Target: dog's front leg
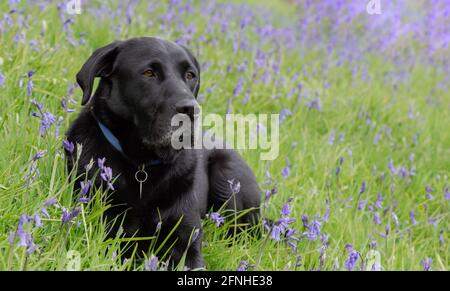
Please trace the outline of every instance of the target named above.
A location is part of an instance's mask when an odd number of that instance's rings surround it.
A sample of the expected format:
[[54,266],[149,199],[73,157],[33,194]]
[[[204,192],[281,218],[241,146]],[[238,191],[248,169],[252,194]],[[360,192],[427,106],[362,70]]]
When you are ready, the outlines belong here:
[[202,254],[202,247],[203,231],[200,218],[196,219],[195,223],[191,220],[185,218],[184,220],[188,220],[180,225],[175,233],[177,234],[177,242],[174,247],[172,254],[172,261],[175,269],[179,264],[185,255],[184,266],[191,270],[205,267],[205,263]]

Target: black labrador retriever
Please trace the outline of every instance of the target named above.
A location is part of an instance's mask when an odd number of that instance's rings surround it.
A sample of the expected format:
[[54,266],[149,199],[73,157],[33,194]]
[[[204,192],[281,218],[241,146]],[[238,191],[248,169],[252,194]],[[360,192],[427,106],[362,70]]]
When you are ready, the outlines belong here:
[[[75,170],[78,179],[94,179],[95,185],[109,191],[112,207],[106,211],[105,216],[112,226],[108,236],[114,237],[122,224],[123,236],[149,237],[159,231],[159,244],[175,227],[175,231],[161,249],[169,251],[170,261],[174,267],[186,253],[185,267],[193,269],[205,266],[201,251],[202,243],[202,220],[209,210],[223,207],[229,211],[244,211],[245,215],[238,219],[238,225],[253,225],[259,219],[260,191],[253,173],[237,152],[232,150],[174,149],[171,145],[172,128],[170,119],[176,114],[186,114],[192,119],[199,108],[196,99],[200,85],[200,70],[198,62],[189,50],[172,42],[150,37],[142,37],[112,43],[95,51],[82,67],[77,76],[77,81],[83,92],[82,105],[86,105],[67,132],[67,140],[79,145],[72,154],[66,151],[69,171]],[[150,245],[148,240],[142,240],[137,247],[138,253],[147,252]],[[93,160],[100,163],[86,173],[86,168]],[[96,76],[100,78],[95,94],[91,97]],[[98,175],[102,166],[105,173]],[[237,186],[240,182],[240,189],[230,189]]]

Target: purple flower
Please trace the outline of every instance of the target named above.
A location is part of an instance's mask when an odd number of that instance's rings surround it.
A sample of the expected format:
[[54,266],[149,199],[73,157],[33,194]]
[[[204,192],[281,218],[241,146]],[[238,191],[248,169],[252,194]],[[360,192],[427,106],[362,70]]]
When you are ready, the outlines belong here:
[[55,117],[52,113],[43,111],[43,104],[38,102],[34,100],[32,100],[32,102],[37,108],[39,112],[33,112],[31,115],[40,119],[40,124],[38,130],[40,135],[43,136],[50,127],[56,122],[56,118]]
[[80,197],[77,201],[81,203],[88,203],[90,200],[90,198],[86,197]]
[[284,178],[287,178],[290,174],[290,162],[288,158],[286,158],[286,166],[283,168],[282,173],[281,173]]
[[40,228],[41,224],[40,219],[38,216],[27,216],[26,214],[22,214],[20,218],[19,223],[17,229],[14,233],[10,232],[9,239],[9,241],[12,245],[18,235],[19,239],[19,246],[27,247],[26,248],[26,254],[29,255],[33,253],[38,247],[38,245],[34,244],[34,239],[31,233],[25,231],[24,229],[24,225],[30,223],[31,221],[35,221],[35,226]]
[[57,203],[56,199],[53,198],[48,200],[44,203],[44,207],[41,210],[42,213],[44,217],[49,219],[50,217],[50,216],[47,210],[47,207],[53,205]]
[[4,87],[6,78],[4,74],[3,75],[1,71],[0,74],[0,87]]
[[237,271],[248,271],[249,269],[255,267],[251,265],[246,261],[244,259],[239,265],[237,269]]
[[428,224],[435,226],[438,224],[438,219],[434,218],[429,218],[427,221]]
[[307,106],[309,110],[315,109],[319,111],[321,110],[320,99],[321,98],[315,98],[317,99],[313,99]]
[[48,200],[44,203],[44,206],[49,206],[53,205],[57,203],[57,200],[54,198],[52,198]]
[[274,225],[272,229],[271,239],[276,241],[280,241],[281,239],[281,227],[278,225]]
[[92,182],[90,181],[92,180],[87,180],[87,182],[82,181],[80,182],[81,194],[83,196],[85,196],[88,192]]
[[347,260],[345,262],[345,267],[348,271],[352,271],[354,268],[358,259],[359,255],[359,253],[353,249],[352,245],[348,245],[350,244],[346,245],[347,252],[349,253]]
[[218,212],[214,212],[209,215],[209,217],[210,219],[215,222],[216,226],[218,227],[224,223],[224,219]]
[[302,218],[302,222],[304,227],[307,228],[309,227],[309,220],[308,215],[304,214],[303,214],[301,218]]
[[256,68],[259,69],[264,67],[266,63],[266,57],[262,50],[258,48],[257,53],[256,51],[255,62]]
[[104,163],[105,165],[106,158],[102,158],[102,159],[99,158],[97,162],[98,162],[98,167],[102,170],[104,167]]
[[281,110],[279,116],[279,120],[281,124],[287,117],[292,115],[292,112],[286,108],[285,108]]
[[68,152],[71,154],[74,152],[74,147],[75,149],[73,142],[66,140],[64,140],[63,143],[63,148]]
[[30,169],[24,178],[25,180],[24,184],[27,185],[28,185],[33,181],[36,179],[37,175],[39,175],[39,170],[37,167],[37,160],[41,159],[44,155],[45,155],[46,151],[38,151],[33,157],[31,163]]
[[322,221],[323,222],[325,223],[328,222],[329,218],[329,214],[330,208],[328,205],[325,210],[324,215]]
[[40,159],[45,156],[46,151],[42,150],[40,150],[33,156],[32,161],[34,162]]
[[316,216],[314,220],[313,219],[309,225],[308,223],[308,228],[307,226],[308,232],[303,233],[304,237],[305,235],[308,240],[315,240],[318,238],[319,238],[321,231],[320,226],[321,228],[321,224],[317,216]]
[[50,216],[46,208],[45,207],[41,209],[42,214],[44,217],[49,219],[50,217]]
[[396,225],[397,227],[399,224],[399,220],[397,216],[394,212],[391,212],[391,215],[394,221],[394,222]]
[[27,77],[28,77],[27,92],[28,96],[32,96],[33,86],[32,75],[33,77],[34,71],[30,70],[29,72],[28,70]]
[[329,135],[328,142],[330,145],[333,145],[335,140],[335,132],[333,129]]
[[35,227],[40,228],[38,227],[42,227],[42,224],[41,219],[39,215],[35,215],[34,218],[35,223]]
[[236,179],[232,179],[227,181],[229,184],[230,189],[233,195],[235,195],[239,193],[240,191],[241,185],[239,180]]
[[114,191],[115,189],[112,183],[113,175],[112,168],[104,165],[105,161],[105,158],[101,159],[98,159],[98,163],[100,170],[101,168],[101,174],[100,172],[101,179],[107,183],[108,187],[111,191]]
[[[75,109],[68,108],[69,104],[71,103],[75,104],[76,102],[75,100],[69,97],[63,97],[61,100],[61,107],[62,107],[64,112],[69,113],[71,113],[75,111]],[[72,87],[73,89],[73,86]]]
[[374,213],[374,215],[373,219],[375,224],[377,225],[381,224],[381,219],[379,213],[375,212],[377,213]]
[[296,220],[289,217],[291,212],[290,208],[288,204],[292,201],[292,199],[288,199],[287,203],[283,205],[281,212],[281,218],[274,222],[271,229],[265,220],[264,223],[265,228],[271,230],[271,239],[279,242],[282,238],[281,237],[282,234],[286,238],[287,242],[292,248],[296,249],[296,245],[292,242],[300,240],[295,236],[297,232],[288,225],[292,224]]
[[344,159],[341,155],[339,158],[339,163],[338,168],[337,166],[335,173],[337,177],[340,173],[342,168],[342,166]]
[[386,225],[385,228],[385,236],[387,237],[389,235],[390,231],[390,229],[389,225]]
[[396,175],[397,173],[397,171],[394,166],[393,161],[392,159],[389,159],[388,163],[388,167],[392,174],[392,175]]
[[446,188],[445,188],[444,192],[444,196],[446,200],[450,200],[450,191],[448,187]]
[[158,257],[157,257],[152,254],[148,259],[144,261],[144,266],[146,271],[155,271],[157,270],[158,262]]
[[410,220],[411,224],[416,225],[417,223],[417,221],[415,217],[415,212],[411,211],[410,214]]
[[291,212],[289,205],[289,203],[285,203],[283,206],[281,212],[283,217],[284,216],[289,216]]
[[67,210],[69,209],[63,208],[62,219],[61,217],[62,224],[66,224],[69,222],[75,222],[75,221],[79,214],[81,210],[79,207],[75,207],[72,211]]
[[358,205],[357,209],[360,210],[364,210],[365,206],[366,205],[368,201],[366,200],[360,200],[358,203]]
[[435,191],[429,186],[426,186],[426,195],[427,199],[431,199],[429,200],[433,199],[433,197],[431,193]]
[[377,193],[377,199],[375,203],[376,208],[381,209],[383,208],[382,203],[383,199],[384,200],[381,194],[382,193]]
[[270,190],[264,190],[265,197],[264,201],[264,205],[267,209],[268,206],[267,203],[271,196],[275,195],[278,191],[277,187],[275,186]]
[[237,84],[233,91],[233,96],[238,96],[242,91],[243,82],[243,78],[241,77],[240,76]]
[[365,192],[366,190],[366,181],[363,181],[360,189],[359,194],[361,194]]
[[432,259],[427,257],[425,257],[422,262],[422,264],[424,271],[430,271],[431,269]]
[[101,178],[106,182],[109,182],[112,178],[112,169],[109,167],[103,167],[103,170],[101,174]]
[[336,167],[335,174],[336,176],[340,176],[339,175],[341,171],[341,166],[337,166],[339,167]]
[[296,268],[297,268],[301,267],[302,263],[301,265],[302,260],[302,256],[298,256],[296,259],[296,266],[295,264]]
[[61,217],[62,224],[66,224],[69,220],[71,217],[71,213],[68,209],[64,208],[63,209],[62,215],[62,219]]

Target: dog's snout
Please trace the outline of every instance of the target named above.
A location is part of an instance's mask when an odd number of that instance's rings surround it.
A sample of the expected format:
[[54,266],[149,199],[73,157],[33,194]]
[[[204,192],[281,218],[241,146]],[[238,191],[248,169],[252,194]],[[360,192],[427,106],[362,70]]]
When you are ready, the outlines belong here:
[[200,113],[200,107],[196,100],[190,99],[185,100],[187,99],[181,101],[176,104],[176,109],[177,113],[185,114],[189,116],[192,119],[197,115]]

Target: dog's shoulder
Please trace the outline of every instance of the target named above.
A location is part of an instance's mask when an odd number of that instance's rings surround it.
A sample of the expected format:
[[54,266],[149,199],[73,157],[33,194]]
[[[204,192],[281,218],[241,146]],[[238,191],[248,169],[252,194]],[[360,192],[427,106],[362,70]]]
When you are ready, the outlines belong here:
[[86,141],[91,135],[95,135],[98,131],[97,127],[95,123],[96,122],[92,115],[90,114],[89,110],[84,109],[77,117],[72,123],[66,134],[68,140],[74,142],[78,143],[82,143]]

